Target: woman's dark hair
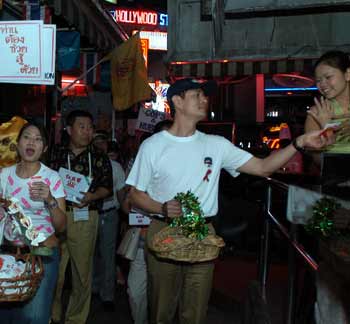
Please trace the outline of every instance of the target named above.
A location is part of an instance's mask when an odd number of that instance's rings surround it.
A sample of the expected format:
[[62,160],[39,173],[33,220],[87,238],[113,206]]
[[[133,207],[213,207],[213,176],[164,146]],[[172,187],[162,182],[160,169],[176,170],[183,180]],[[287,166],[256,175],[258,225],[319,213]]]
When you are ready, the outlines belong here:
[[340,70],[345,73],[350,66],[350,59],[348,54],[344,52],[335,50],[333,51],[329,51],[323,54],[316,62],[314,66],[315,70],[320,64],[324,64]]
[[73,126],[74,122],[75,122],[76,118],[81,117],[86,117],[90,119],[93,124],[93,118],[92,114],[86,111],[82,110],[72,110],[74,111],[70,112],[66,118],[66,126]]
[[30,127],[36,127],[39,131],[40,135],[41,135],[44,147],[48,146],[48,136],[46,130],[43,125],[33,122],[27,122],[21,129],[17,137],[17,141],[18,143],[20,139],[23,134],[24,131]]

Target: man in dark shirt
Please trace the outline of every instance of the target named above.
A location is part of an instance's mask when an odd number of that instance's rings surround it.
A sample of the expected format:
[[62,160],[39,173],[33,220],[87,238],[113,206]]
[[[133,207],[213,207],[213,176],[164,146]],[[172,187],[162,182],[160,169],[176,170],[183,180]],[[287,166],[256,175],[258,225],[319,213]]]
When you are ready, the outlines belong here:
[[86,322],[89,312],[91,296],[92,272],[92,265],[98,226],[98,208],[102,205],[102,200],[112,194],[112,170],[108,156],[95,150],[91,144],[94,132],[92,115],[86,111],[74,110],[68,116],[66,122],[69,139],[68,146],[59,148],[53,155],[51,167],[57,170],[62,167],[84,175],[90,185],[89,189],[77,203],[67,201],[67,229],[66,236],[61,243],[61,258],[57,285],[53,307],[52,318],[53,322],[60,322],[62,311],[62,292],[67,264],[70,259],[72,278],[72,291],[65,317],[65,324],[80,324]]

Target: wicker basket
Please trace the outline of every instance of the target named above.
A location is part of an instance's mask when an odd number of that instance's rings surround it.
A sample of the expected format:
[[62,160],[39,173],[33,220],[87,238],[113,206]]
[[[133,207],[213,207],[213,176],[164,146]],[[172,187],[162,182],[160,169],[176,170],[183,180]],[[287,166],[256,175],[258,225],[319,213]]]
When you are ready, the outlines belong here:
[[149,247],[156,255],[157,257],[176,261],[180,261],[192,263],[209,261],[218,257],[220,250],[225,244],[222,238],[212,233],[202,240],[188,238],[182,235],[179,228],[167,226],[154,235],[153,239]]
[[13,256],[17,262],[25,262],[24,270],[21,274],[14,277],[8,278],[0,278],[0,302],[18,302],[25,301],[31,298],[36,292],[40,284],[43,274],[43,268],[42,261],[40,256],[35,256],[28,253],[23,255],[17,254],[6,254],[9,256]]

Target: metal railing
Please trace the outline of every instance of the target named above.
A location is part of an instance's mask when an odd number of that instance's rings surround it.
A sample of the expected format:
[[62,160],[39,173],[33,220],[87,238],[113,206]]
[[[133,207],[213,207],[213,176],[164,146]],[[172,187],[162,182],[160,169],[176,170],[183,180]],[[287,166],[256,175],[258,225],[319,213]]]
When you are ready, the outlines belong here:
[[272,213],[271,209],[272,199],[272,190],[274,189],[288,191],[289,186],[282,182],[270,178],[266,178],[267,188],[264,207],[264,224],[262,234],[260,238],[259,278],[262,295],[266,302],[266,286],[268,275],[268,263],[270,239],[270,232],[271,224],[275,225],[278,230],[282,233],[285,239],[289,242],[288,259],[288,282],[287,307],[286,324],[294,324],[295,322],[296,272],[296,253],[298,253],[314,272],[318,270],[318,263],[308,254],[303,245],[298,242],[298,225],[292,223],[289,229],[284,226]]

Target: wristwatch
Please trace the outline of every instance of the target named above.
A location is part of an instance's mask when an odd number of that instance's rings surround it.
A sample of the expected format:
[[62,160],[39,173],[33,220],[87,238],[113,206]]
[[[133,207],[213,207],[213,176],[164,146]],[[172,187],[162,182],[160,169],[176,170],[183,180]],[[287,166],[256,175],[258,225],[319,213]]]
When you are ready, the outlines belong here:
[[52,210],[56,208],[58,208],[58,203],[56,199],[53,199],[52,201],[48,203],[49,202],[45,202],[45,205],[47,209]]
[[293,147],[299,152],[304,153],[306,152],[306,149],[305,148],[298,145],[297,142],[297,138],[294,138],[292,142]]

